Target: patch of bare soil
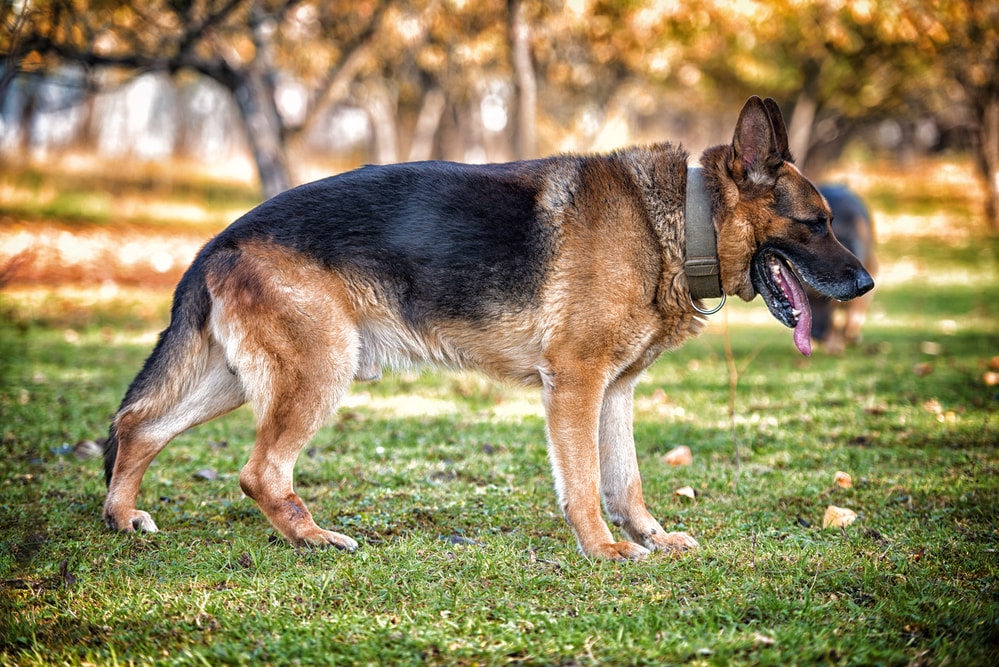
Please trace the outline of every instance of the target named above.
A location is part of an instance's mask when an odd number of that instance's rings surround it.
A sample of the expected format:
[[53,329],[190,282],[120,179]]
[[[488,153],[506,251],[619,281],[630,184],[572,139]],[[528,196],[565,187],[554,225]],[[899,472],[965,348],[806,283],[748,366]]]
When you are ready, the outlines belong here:
[[209,235],[153,232],[130,228],[68,230],[55,225],[43,223],[24,223],[0,228],[0,284],[15,285],[54,286],[72,284],[79,286],[116,284],[125,286],[168,287],[175,285],[200,248],[208,239]]

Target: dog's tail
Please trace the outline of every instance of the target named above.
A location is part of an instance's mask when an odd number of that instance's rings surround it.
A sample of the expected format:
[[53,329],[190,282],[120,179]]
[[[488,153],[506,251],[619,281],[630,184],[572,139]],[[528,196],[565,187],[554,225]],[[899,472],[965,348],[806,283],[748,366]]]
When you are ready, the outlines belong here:
[[200,375],[199,365],[204,363],[207,338],[207,323],[211,308],[211,297],[206,283],[205,262],[206,253],[202,252],[184,275],[175,290],[169,326],[161,333],[156,345],[127,391],[121,405],[112,422],[104,448],[105,482],[110,485],[119,447],[119,439],[123,417],[153,413],[177,402],[189,380]]

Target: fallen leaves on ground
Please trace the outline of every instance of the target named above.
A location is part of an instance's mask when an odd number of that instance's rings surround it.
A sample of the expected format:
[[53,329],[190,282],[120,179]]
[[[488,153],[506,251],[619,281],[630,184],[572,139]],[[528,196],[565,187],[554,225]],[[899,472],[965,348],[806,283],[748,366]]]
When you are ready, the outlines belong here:
[[692,487],[688,486],[684,486],[674,491],[674,497],[687,497],[691,499],[696,499],[696,492]]
[[823,519],[823,529],[831,527],[846,527],[853,523],[857,518],[856,512],[846,508],[837,507],[833,505],[829,505],[826,510]]
[[673,466],[681,466],[690,465],[692,462],[692,453],[689,447],[685,446],[677,446],[662,457],[664,463]]

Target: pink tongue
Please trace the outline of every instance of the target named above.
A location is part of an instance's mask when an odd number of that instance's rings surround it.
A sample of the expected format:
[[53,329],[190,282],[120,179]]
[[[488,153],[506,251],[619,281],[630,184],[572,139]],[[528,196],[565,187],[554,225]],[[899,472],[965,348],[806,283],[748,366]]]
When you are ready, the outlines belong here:
[[790,270],[784,269],[781,273],[780,285],[785,295],[796,310],[800,311],[794,331],[794,341],[797,348],[804,356],[809,356],[811,352],[811,342],[810,335],[812,320],[812,315],[807,297],[798,281]]
[[811,352],[811,342],[810,338],[811,322],[811,314],[809,306],[806,299],[802,311],[794,330],[794,341],[796,346],[804,356],[809,356]]

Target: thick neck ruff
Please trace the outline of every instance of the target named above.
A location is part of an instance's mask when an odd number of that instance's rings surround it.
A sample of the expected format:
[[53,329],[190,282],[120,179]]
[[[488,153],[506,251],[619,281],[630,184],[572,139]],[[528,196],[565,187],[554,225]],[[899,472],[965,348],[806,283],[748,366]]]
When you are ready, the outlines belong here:
[[688,168],[685,198],[685,224],[686,256],[684,268],[688,283],[692,303],[701,299],[722,297],[722,301],[714,310],[704,311],[695,304],[695,309],[705,314],[710,314],[719,310],[724,303],[724,295],[721,288],[720,275],[720,268],[717,252],[716,240],[709,197],[704,184],[703,168]]

